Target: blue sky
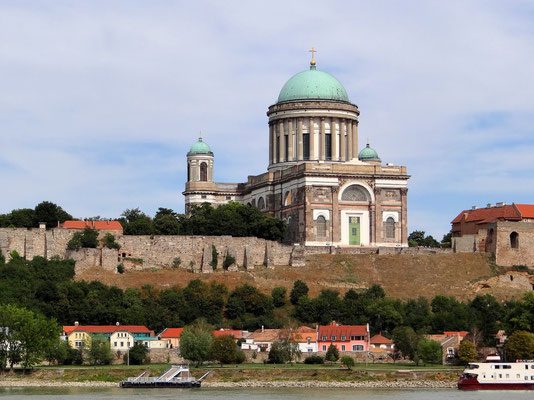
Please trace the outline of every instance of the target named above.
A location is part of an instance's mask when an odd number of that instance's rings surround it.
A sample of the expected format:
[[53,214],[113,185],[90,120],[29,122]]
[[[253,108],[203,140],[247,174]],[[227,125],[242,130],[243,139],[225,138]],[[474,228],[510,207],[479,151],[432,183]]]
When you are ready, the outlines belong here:
[[409,230],[422,229],[439,238],[450,229],[450,221],[463,209],[501,201],[534,203],[534,3],[527,1],[407,2],[321,1],[228,1],[224,2],[182,1],[4,1],[0,2],[0,163],[0,213],[16,208],[33,207],[42,200],[55,201],[76,217],[117,217],[124,209],[138,207],[152,215],[160,206],[182,211],[186,153],[201,131],[215,154],[216,180],[235,183],[266,170],[268,151],[267,107],[275,102],[281,87],[292,75],[308,67],[310,46],[316,46],[318,67],[337,76],[360,111],[360,148],[368,137],[384,162],[407,165],[409,173]]

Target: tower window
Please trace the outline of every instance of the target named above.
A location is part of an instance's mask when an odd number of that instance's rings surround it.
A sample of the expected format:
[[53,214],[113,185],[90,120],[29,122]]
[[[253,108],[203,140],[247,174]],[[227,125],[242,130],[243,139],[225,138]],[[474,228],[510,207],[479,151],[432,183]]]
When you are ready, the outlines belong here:
[[280,138],[278,135],[276,138],[276,162],[279,163],[280,161]]
[[331,160],[332,158],[332,135],[330,134],[325,134],[325,156],[326,160]]
[[326,221],[325,217],[321,215],[317,218],[316,223],[317,237],[320,238],[324,238],[326,235]]
[[395,222],[393,218],[392,217],[388,217],[385,222],[385,235],[387,239],[395,239]]
[[289,152],[288,147],[289,141],[289,137],[288,135],[284,135],[284,144],[285,148],[284,161],[288,161],[289,159]]
[[207,164],[204,162],[203,161],[200,165],[200,181],[207,181]]
[[510,235],[510,242],[511,248],[515,248],[515,249],[519,248],[519,236],[517,232],[512,232]]
[[188,163],[187,168],[187,181],[190,181],[191,180],[190,171],[190,163]]
[[309,133],[305,133],[304,135],[303,133],[303,159],[305,160],[309,160],[310,158],[310,137]]
[[262,210],[263,209],[265,208],[265,202],[263,198],[264,197],[260,197],[258,200],[258,209]]

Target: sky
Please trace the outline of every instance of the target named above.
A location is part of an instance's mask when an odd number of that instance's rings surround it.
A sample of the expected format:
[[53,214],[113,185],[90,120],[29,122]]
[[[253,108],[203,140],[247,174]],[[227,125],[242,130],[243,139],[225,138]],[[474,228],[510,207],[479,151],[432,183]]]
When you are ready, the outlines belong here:
[[368,139],[383,161],[407,166],[409,175],[409,231],[423,230],[439,239],[450,230],[450,221],[464,209],[499,202],[534,203],[534,3],[530,1],[272,1],[74,1],[0,1],[0,214],[16,208],[32,208],[43,200],[56,202],[75,217],[118,217],[125,209],[138,207],[152,216],[160,206],[183,212],[187,152],[200,133],[215,153],[215,181],[236,183],[266,171],[268,163],[268,129],[266,112],[288,78],[309,67],[309,48],[316,46],[317,68],[331,73],[341,82],[360,111],[360,149]]

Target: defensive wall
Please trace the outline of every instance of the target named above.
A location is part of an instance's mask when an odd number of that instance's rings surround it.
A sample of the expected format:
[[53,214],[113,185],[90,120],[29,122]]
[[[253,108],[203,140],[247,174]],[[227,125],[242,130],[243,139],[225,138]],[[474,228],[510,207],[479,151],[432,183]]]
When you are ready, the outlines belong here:
[[[112,271],[117,271],[117,266],[121,264],[126,271],[131,270],[170,268],[181,268],[196,272],[210,273],[215,269],[227,269],[234,272],[240,268],[252,269],[256,266],[272,267],[279,265],[304,266],[306,257],[319,254],[426,254],[450,252],[450,249],[363,247],[338,248],[330,246],[308,246],[290,245],[253,237],[209,236],[178,236],[148,235],[138,236],[115,234],[115,240],[121,246],[119,250],[105,248],[73,250],[67,250],[67,244],[76,230],[56,228],[50,230],[17,228],[0,228],[0,249],[7,258],[12,251],[27,259],[39,256],[49,259],[55,256],[62,258],[70,258],[76,261],[76,273],[91,267],[100,267]],[[224,264],[227,259],[236,261],[231,265]]]

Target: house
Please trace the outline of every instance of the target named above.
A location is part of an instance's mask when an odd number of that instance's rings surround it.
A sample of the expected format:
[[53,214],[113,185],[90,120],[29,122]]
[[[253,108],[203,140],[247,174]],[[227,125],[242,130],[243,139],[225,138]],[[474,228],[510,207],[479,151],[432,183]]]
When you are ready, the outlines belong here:
[[534,242],[534,204],[514,204],[508,205],[502,202],[495,205],[489,203],[486,207],[480,208],[473,206],[471,210],[464,210],[452,221],[451,240],[453,251],[458,252],[485,252],[494,254],[496,263],[503,266],[521,265],[534,266],[534,247],[530,244]]
[[469,332],[463,331],[446,331],[441,334],[437,334],[425,335],[426,338],[432,340],[436,341],[441,344],[442,352],[442,363],[452,362],[456,357],[460,344]]
[[369,325],[339,325],[334,322],[329,325],[319,327],[318,336],[318,351],[325,352],[331,344],[335,345],[340,351],[345,352],[353,351],[356,352],[370,351],[370,338]]
[[241,349],[245,350],[264,351],[270,351],[272,344],[280,339],[281,333],[281,329],[265,329],[262,325],[262,328],[257,330],[249,335],[241,345]]
[[154,332],[144,326],[136,325],[121,325],[117,323],[116,325],[80,325],[76,322],[74,326],[63,326],[62,334],[68,341],[72,348],[81,348],[90,346],[92,340],[98,337],[98,340],[103,340],[110,341],[110,348],[114,350],[126,349],[132,346],[137,341],[154,337]]
[[505,331],[503,330],[499,330],[495,336],[496,340],[496,346],[501,348],[505,345],[508,338]]
[[212,331],[215,337],[227,335],[232,336],[236,341],[244,338],[246,332],[248,335],[248,332],[239,330],[224,329],[220,328],[222,329]]
[[370,343],[371,351],[376,352],[386,352],[390,353],[394,351],[394,346],[393,341],[385,337],[380,333],[375,335],[370,339]]
[[158,336],[159,340],[164,340],[168,342],[168,347],[170,348],[174,348],[179,347],[179,343],[181,334],[183,330],[183,328],[165,328]]
[[301,326],[291,331],[291,339],[298,343],[299,349],[302,353],[315,353],[318,351],[317,342],[317,329],[305,326]]
[[113,234],[123,234],[123,228],[119,221],[114,220],[110,221],[83,221],[69,220],[62,223],[58,222],[58,228],[67,229],[79,230],[83,230],[88,227],[99,231],[107,231]]

